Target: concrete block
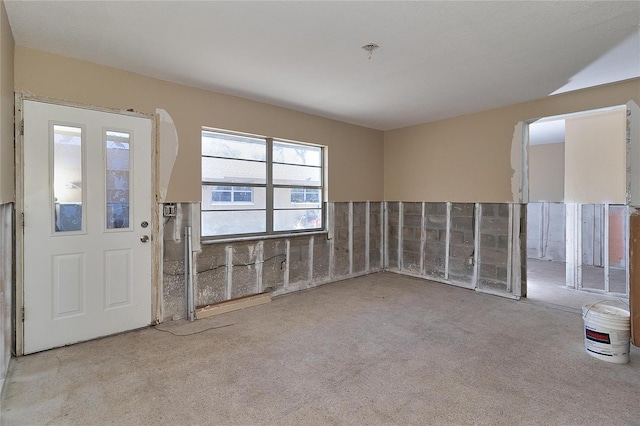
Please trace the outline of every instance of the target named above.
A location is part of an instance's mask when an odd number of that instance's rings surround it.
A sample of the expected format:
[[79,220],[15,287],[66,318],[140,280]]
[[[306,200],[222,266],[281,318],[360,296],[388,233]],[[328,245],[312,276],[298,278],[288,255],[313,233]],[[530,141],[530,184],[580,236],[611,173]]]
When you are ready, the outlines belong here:
[[506,250],[495,249],[491,248],[487,248],[481,247],[480,252],[480,265],[486,264],[497,265],[507,265],[508,254]]
[[219,302],[227,299],[226,294],[227,271],[226,266],[214,269],[201,271],[197,276],[197,281],[195,284],[195,301],[196,307]]
[[403,205],[403,210],[404,214],[414,215],[421,216],[422,214],[422,203],[420,202],[404,202]]
[[322,236],[315,236],[313,248],[313,275],[312,279],[314,282],[327,280],[329,276],[329,264],[330,242],[329,240]]
[[493,248],[497,246],[497,239],[495,235],[494,234],[482,233],[480,236],[480,246],[482,247]]
[[231,298],[238,298],[258,293],[259,291],[257,287],[257,272],[255,264],[243,265],[236,263],[233,268],[231,292]]
[[468,259],[472,255],[474,251],[474,247],[472,246],[457,244],[458,245],[450,245],[449,251],[450,257]]
[[451,210],[451,217],[473,217],[474,215],[475,205],[472,203],[452,203]]
[[478,281],[479,288],[480,287],[485,289],[489,289],[501,292],[506,292],[507,287],[506,283],[488,279],[480,278]]
[[420,241],[408,240],[404,240],[403,243],[403,250],[405,253],[410,252],[416,253],[420,253],[421,249],[421,243]]
[[173,275],[165,275],[163,277],[163,288],[164,316],[163,320],[170,320],[175,317],[186,317],[186,295],[185,290],[184,275],[179,274]]
[[446,229],[447,220],[446,216],[434,215],[427,215],[425,218],[425,228],[428,229],[438,229],[436,230]]
[[310,280],[309,273],[309,263],[310,259],[309,246],[309,237],[295,237],[290,239],[289,277],[289,283],[293,283],[306,282]]
[[422,225],[422,217],[421,215],[411,214],[405,213],[404,216],[403,221],[403,225],[407,227],[415,227],[420,228]]
[[163,246],[163,256],[164,260],[184,260],[184,255],[185,247],[183,241],[177,242],[173,240],[165,240]]
[[442,216],[446,216],[447,210],[447,203],[445,202],[428,202],[426,203],[425,204],[425,211],[427,215],[428,216],[437,215]]
[[473,229],[474,222],[472,217],[462,216],[455,217],[451,217],[451,229],[453,230],[460,231],[469,230]]
[[265,240],[263,244],[262,290],[271,289],[269,290],[274,291],[282,289],[284,285],[284,268],[283,263],[286,259],[286,251],[285,240],[276,239],[278,240]]

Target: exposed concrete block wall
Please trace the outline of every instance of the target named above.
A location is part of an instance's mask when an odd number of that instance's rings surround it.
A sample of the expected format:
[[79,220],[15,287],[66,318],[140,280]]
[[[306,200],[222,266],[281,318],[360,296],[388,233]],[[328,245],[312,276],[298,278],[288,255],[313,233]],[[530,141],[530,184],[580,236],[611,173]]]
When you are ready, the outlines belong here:
[[469,286],[473,284],[475,244],[475,203],[452,203],[450,210],[451,223],[449,256],[449,281]]
[[[490,292],[507,293],[519,298],[522,294],[519,289],[526,288],[526,231],[522,226],[526,223],[526,206],[518,204],[455,203],[439,202],[387,202],[387,270],[470,288],[477,288]],[[513,215],[511,209],[525,214]],[[514,279],[519,283],[515,287]]]
[[508,250],[509,246],[509,204],[482,204],[481,208],[479,258],[479,267],[478,286],[486,289],[490,289],[498,291],[507,291],[508,264],[510,255]]
[[446,248],[448,223],[447,216],[447,203],[429,202],[425,203],[425,221],[424,219],[425,232],[424,274],[435,279],[445,279],[446,261],[447,253]]
[[[328,234],[305,235],[221,243],[203,243],[194,256],[194,266],[195,306],[204,306],[258,293],[269,292],[274,296],[356,276],[381,271],[383,267],[383,202],[342,202],[328,204],[328,216],[330,230]],[[186,295],[184,277],[184,241],[178,238],[174,228],[188,225],[185,221],[169,220],[164,228],[163,263],[163,320],[182,318],[186,313]]]
[[401,270],[399,263],[400,258],[399,253],[399,239],[402,232],[400,222],[402,203],[398,202],[388,202],[386,206],[386,246],[387,268],[390,270]]

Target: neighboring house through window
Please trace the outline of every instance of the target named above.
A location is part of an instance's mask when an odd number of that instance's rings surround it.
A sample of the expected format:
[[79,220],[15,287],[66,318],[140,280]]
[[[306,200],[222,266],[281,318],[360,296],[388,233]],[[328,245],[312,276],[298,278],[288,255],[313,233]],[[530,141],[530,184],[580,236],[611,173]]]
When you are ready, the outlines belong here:
[[263,235],[324,229],[324,163],[324,148],[314,145],[214,130],[202,129],[202,191],[201,232],[203,239],[251,235]]

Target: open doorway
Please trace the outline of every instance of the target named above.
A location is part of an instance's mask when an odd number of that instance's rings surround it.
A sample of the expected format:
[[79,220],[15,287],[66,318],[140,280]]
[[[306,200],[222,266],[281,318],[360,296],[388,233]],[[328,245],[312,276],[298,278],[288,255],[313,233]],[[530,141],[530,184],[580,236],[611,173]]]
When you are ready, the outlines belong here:
[[545,118],[529,123],[527,153],[528,167],[529,201],[527,205],[527,286],[529,299],[578,309],[584,304],[611,298],[628,298],[628,208],[626,204],[626,105],[574,114]]

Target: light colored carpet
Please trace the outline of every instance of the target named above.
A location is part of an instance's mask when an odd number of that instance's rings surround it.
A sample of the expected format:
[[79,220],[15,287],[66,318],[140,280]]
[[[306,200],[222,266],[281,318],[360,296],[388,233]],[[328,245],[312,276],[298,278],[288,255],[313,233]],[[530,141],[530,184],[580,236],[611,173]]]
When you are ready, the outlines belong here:
[[524,424],[569,425],[639,424],[640,351],[633,346],[629,365],[612,364],[589,356],[584,350],[582,317],[576,313],[526,301],[515,301],[409,277],[383,272],[277,298],[272,303],[195,322],[166,324],[161,327],[182,337],[150,328],[14,359],[2,403],[2,423],[8,425],[35,424],[119,425],[256,424],[309,425],[318,424],[463,424],[508,425]]

